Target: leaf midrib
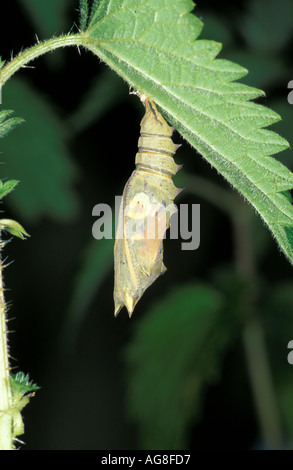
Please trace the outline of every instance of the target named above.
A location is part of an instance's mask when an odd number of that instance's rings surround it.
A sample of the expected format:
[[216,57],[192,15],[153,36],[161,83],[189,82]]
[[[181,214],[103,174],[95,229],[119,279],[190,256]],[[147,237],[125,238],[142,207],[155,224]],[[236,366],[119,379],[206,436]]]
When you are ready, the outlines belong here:
[[[147,74],[144,70],[139,68],[129,61],[122,60],[124,63],[131,66],[133,70],[135,70],[142,75],[148,78],[155,83],[160,85],[166,92],[169,95],[175,98],[192,110],[196,112],[198,115],[203,116],[211,121],[211,126],[213,122],[214,123],[224,126],[227,130],[229,132],[233,134],[238,138],[240,137],[244,141],[245,145],[248,142],[258,144],[258,141],[249,138],[249,136],[244,136],[228,125],[226,121],[222,121],[200,109],[186,100],[171,92],[171,91],[167,86],[166,82],[160,82],[156,81],[153,77]],[[195,85],[194,86],[188,85],[184,85],[189,87],[196,91],[197,90],[204,91],[224,99],[229,93],[221,93],[216,90],[208,89]],[[101,46],[111,54],[115,56],[121,60],[115,52],[109,47]],[[169,86],[174,86],[185,87],[179,83],[169,83]],[[257,128],[254,130],[266,129],[266,125]],[[172,114],[166,109],[162,106],[168,114]],[[175,120],[179,120],[172,115]],[[241,95],[245,96],[245,93],[241,94]],[[103,42],[98,43],[103,45]],[[108,44],[108,41],[105,43]],[[236,94],[239,96],[239,93]],[[194,134],[194,130],[192,133]],[[261,155],[265,156],[264,154]]]
[[[228,159],[220,152],[214,148],[211,144],[207,142],[198,135],[180,116],[180,124],[185,128],[187,133],[194,136],[195,140],[196,139],[225,161],[226,161],[236,169],[239,174],[244,174],[248,181],[262,194],[270,200],[271,204],[279,210],[283,215],[292,220],[292,226],[293,222],[292,216],[288,214],[278,206],[275,203],[271,195],[266,193],[253,182],[249,176],[245,173],[236,165],[234,161]],[[153,76],[149,75],[144,71],[138,68],[129,61],[126,62],[123,58],[122,60],[126,65],[134,70],[141,75],[146,77],[152,82],[164,89],[165,92],[176,100],[182,103],[186,103],[186,102],[173,93],[165,87],[162,83],[155,80]],[[165,110],[168,115],[173,117],[174,121],[178,123],[178,119],[174,115],[171,110],[167,109],[160,102],[158,98],[156,101],[161,108]],[[114,52],[108,47],[103,46],[103,48],[115,58],[119,59],[118,55]],[[252,205],[259,213],[262,218],[266,220],[262,212],[258,210],[256,205],[251,201],[250,202]],[[95,41],[94,49],[98,49],[96,44],[101,45],[102,42]],[[275,223],[270,221],[270,224],[281,226],[283,225],[277,222]],[[230,130],[230,129],[225,123],[216,120],[214,121],[219,122],[225,126]],[[191,105],[187,103],[187,105],[190,109],[194,109]],[[239,136],[236,132],[232,130],[232,132]],[[206,116],[212,120],[213,122],[213,118]],[[111,42],[117,42],[116,40]],[[227,175],[226,177],[229,181]]]

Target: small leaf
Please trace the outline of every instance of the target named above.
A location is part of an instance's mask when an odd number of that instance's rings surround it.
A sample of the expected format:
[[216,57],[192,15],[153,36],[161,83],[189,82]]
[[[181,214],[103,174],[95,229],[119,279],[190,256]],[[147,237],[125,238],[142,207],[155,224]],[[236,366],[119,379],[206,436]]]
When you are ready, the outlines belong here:
[[128,405],[129,411],[138,426],[140,447],[150,449],[181,449],[187,446],[186,437],[188,424],[198,416],[204,387],[215,380],[219,375],[221,361],[231,335],[231,329],[225,320],[226,314],[222,314],[222,299],[218,292],[203,285],[186,285],[176,289],[156,303],[145,314],[143,320],[136,324],[136,334],[126,353],[129,381]]
[[13,220],[7,219],[0,219],[0,230],[3,230],[8,232],[15,236],[19,237],[17,238],[25,239],[25,237],[29,237],[29,235],[21,225],[17,222]]
[[17,374],[10,374],[10,381],[12,393],[12,406],[9,411],[13,419],[12,429],[13,437],[15,437],[24,434],[24,426],[22,417],[21,412],[24,407],[29,403],[30,399],[34,396],[35,392],[40,388],[35,384],[29,380],[29,374],[26,375],[22,372],[18,372]]
[[10,380],[12,392],[15,397],[21,397],[28,393],[30,393],[38,390],[40,387],[35,384],[31,381],[29,379],[29,374],[23,374],[25,373],[20,371],[15,374],[11,373],[10,376]]
[[20,182],[15,180],[10,180],[3,183],[0,179],[0,200],[15,188],[15,186]]
[[20,118],[9,118],[9,117],[12,113],[12,111],[8,110],[4,110],[0,111],[0,138],[5,136],[6,135],[14,128],[24,120]]

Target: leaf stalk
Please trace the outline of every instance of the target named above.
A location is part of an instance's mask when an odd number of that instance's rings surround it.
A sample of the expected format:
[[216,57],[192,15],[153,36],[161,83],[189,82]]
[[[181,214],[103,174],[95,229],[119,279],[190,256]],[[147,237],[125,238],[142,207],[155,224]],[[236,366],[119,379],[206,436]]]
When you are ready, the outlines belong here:
[[21,52],[5,66],[0,70],[0,91],[3,86],[12,75],[27,64],[42,55],[53,50],[67,46],[81,46],[83,41],[82,40],[82,34],[78,33],[79,34],[70,34],[51,39],[41,42],[37,43],[36,45]]

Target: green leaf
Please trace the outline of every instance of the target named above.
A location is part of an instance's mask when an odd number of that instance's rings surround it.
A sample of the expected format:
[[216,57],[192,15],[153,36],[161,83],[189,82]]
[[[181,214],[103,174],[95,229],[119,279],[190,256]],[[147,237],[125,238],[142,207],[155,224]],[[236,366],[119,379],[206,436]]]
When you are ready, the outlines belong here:
[[[5,62],[5,60],[4,62],[0,56],[0,69],[4,66]],[[1,95],[0,96],[0,103],[1,101]],[[1,93],[1,90],[0,92]]]
[[0,200],[15,188],[15,186],[20,182],[15,180],[10,180],[3,183],[0,179]]
[[12,111],[8,110],[3,110],[1,111],[0,112],[0,138],[5,136],[6,135],[14,128],[23,121],[21,118],[9,118],[9,117],[12,113]]
[[80,30],[82,31],[86,30],[88,21],[89,13],[89,9],[88,0],[80,0]]
[[29,236],[29,235],[21,225],[17,222],[13,220],[9,219],[0,219],[0,230],[6,231],[19,238],[24,239]]
[[188,426],[199,414],[203,389],[210,383],[215,381],[219,375],[221,361],[231,335],[231,326],[227,325],[222,309],[222,298],[216,291],[203,285],[191,284],[175,289],[167,296],[152,306],[141,321],[136,325],[135,336],[126,353],[129,380],[128,404],[129,412],[138,425],[140,447],[150,449],[181,449],[187,447],[186,436]]
[[18,78],[15,78],[5,86],[5,101],[25,118],[26,124],[20,127],[16,131],[1,142],[1,149],[6,163],[1,172],[8,178],[13,177],[23,182],[16,191],[12,193],[8,202],[13,204],[23,217],[34,218],[47,214],[63,221],[73,217],[76,212],[77,202],[72,190],[72,183],[75,172],[67,146],[63,124],[50,104],[45,97],[39,94]]
[[40,387],[35,384],[31,381],[29,379],[29,374],[24,375],[26,374],[23,372],[18,372],[15,374],[11,373],[10,376],[10,380],[12,392],[14,396],[22,397],[23,396],[28,393],[30,393],[38,390]]
[[248,70],[227,60],[216,58],[222,46],[217,42],[197,39],[202,29],[202,22],[190,12],[195,4],[189,0],[113,0],[109,2],[102,0],[93,13],[84,40],[84,45],[95,53],[118,73],[134,88],[154,100],[167,119],[250,203],[259,213],[289,260],[293,263],[293,208],[285,192],[293,188],[293,175],[285,166],[269,156],[286,149],[289,143],[275,133],[263,128],[277,122],[280,118],[278,114],[249,100],[262,96],[264,92],[234,81],[245,76]]
[[13,437],[14,437],[24,434],[24,426],[21,414],[22,409],[29,403],[30,399],[40,387],[39,387],[31,381],[29,379],[29,374],[25,375],[23,372],[19,372],[15,374],[10,374],[10,381],[12,393],[12,406],[10,410],[13,420],[12,429]]

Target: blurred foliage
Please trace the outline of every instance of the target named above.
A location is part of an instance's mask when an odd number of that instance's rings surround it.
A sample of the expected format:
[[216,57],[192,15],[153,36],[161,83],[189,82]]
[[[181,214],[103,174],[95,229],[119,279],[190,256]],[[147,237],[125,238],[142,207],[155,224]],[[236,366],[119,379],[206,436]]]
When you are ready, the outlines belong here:
[[287,45],[293,36],[293,3],[289,0],[282,0],[278,3],[273,0],[249,0],[247,3],[247,12],[239,19],[238,23],[242,34],[249,48],[267,55],[276,54]]
[[78,108],[69,116],[68,125],[70,134],[81,132],[103,117],[104,114],[110,111],[125,97],[123,88],[121,85],[121,78],[108,69],[104,69],[97,77],[93,77],[93,82],[88,90],[84,94],[83,100]]
[[[50,55],[50,61],[41,59],[11,79],[2,92],[3,108],[13,110],[26,121],[1,141],[2,175],[21,181],[6,203],[7,216],[21,220],[32,237],[24,244],[10,244],[6,251],[16,263],[5,271],[8,300],[14,300],[10,315],[14,317],[10,345],[12,354],[41,386],[36,399],[25,411],[27,449],[129,449],[133,448],[230,449],[265,448],[251,390],[250,377],[243,351],[243,328],[255,315],[262,320],[277,405],[280,412],[284,447],[293,449],[293,395],[292,368],[287,361],[287,344],[292,338],[292,269],[276,247],[267,230],[247,206],[250,216],[243,218],[240,233],[227,205],[234,198],[227,184],[193,151],[184,144],[176,155],[176,163],[184,163],[185,189],[178,203],[201,203],[201,246],[196,252],[181,251],[179,242],[166,239],[164,257],[169,272],[147,291],[130,322],[123,310],[114,321],[112,300],[113,278],[112,241],[92,239],[92,207],[101,202],[112,205],[133,170],[142,108],[123,82],[88,53],[68,49]],[[293,17],[291,0],[222,2],[197,0],[196,12],[205,24],[202,37],[223,42],[222,57],[234,60],[250,70],[244,82],[266,90],[265,104],[281,114],[283,121],[272,127],[292,143],[292,106],[287,103],[288,83],[292,78]],[[7,3],[4,10],[7,23],[14,22],[18,32],[0,30],[2,60],[9,60],[11,53],[32,44],[35,33],[42,37],[61,33],[77,21],[78,1],[63,0],[48,2],[19,0]],[[246,272],[247,257],[242,273],[237,260],[248,231],[254,267],[253,275]],[[205,180],[232,197],[223,203],[218,191],[210,198],[203,189]],[[292,150],[281,153],[279,158],[292,169]],[[200,176],[202,185],[192,179],[191,175]]]
[[15,127],[23,121],[21,118],[10,117],[12,113],[12,111],[8,110],[1,110],[0,115],[0,136],[1,138],[8,134]]
[[[11,198],[13,203],[18,206],[19,213],[28,218],[36,218],[41,214],[48,213],[64,220],[74,215],[77,205],[76,197],[70,187],[75,172],[74,167],[70,159],[60,120],[52,108],[52,106],[46,98],[30,88],[24,81],[16,78],[5,87],[5,99],[16,112],[25,119],[26,123],[21,126],[12,134],[5,139],[2,144],[2,150],[8,157],[3,174],[7,177],[14,175],[20,180],[27,183],[19,186],[19,191],[12,194]],[[25,152],[25,158],[21,155]]]
[[41,35],[42,39],[48,38],[53,35],[64,33],[72,26],[68,21],[68,15],[69,9],[76,6],[76,2],[71,0],[51,0],[44,5],[44,1],[36,0],[18,0],[18,1],[24,12],[27,18],[34,26],[37,30],[37,34]]
[[81,268],[78,271],[75,277],[72,296],[67,310],[68,314],[65,318],[64,330],[64,336],[71,343],[76,339],[76,335],[78,331],[91,302],[106,276],[108,276],[114,268],[112,261],[113,253],[114,241],[105,238],[98,241],[93,240],[86,248],[80,261]]
[[127,360],[129,364],[129,392],[128,396],[130,413],[140,424],[139,442],[147,449],[185,448],[187,425],[200,413],[202,395],[206,386],[220,375],[222,355],[226,348],[234,322],[228,320],[227,312],[223,322],[223,303],[220,294],[208,287],[194,283],[177,288],[150,308],[146,317],[137,323],[135,338],[127,350]]

